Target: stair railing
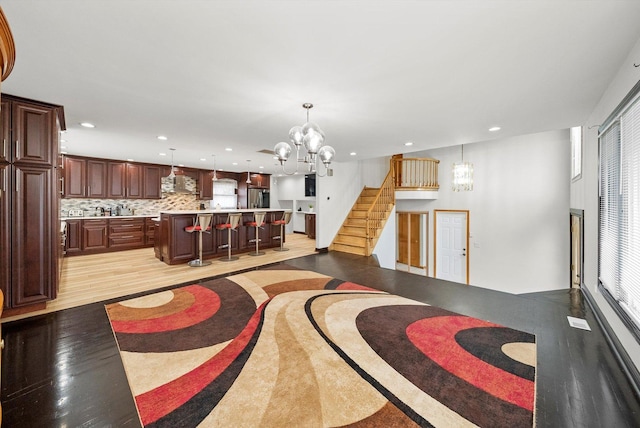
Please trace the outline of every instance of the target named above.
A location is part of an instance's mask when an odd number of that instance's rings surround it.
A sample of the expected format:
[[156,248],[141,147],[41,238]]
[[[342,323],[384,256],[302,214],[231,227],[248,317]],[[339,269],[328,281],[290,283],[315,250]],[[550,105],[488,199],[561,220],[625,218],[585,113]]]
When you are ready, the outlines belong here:
[[371,206],[368,210],[366,216],[366,244],[365,251],[367,256],[371,255],[373,250],[372,246],[372,242],[376,234],[377,229],[383,226],[391,206],[395,204],[394,173],[393,164],[379,189]]
[[440,161],[432,158],[394,158],[392,164],[395,172],[394,179],[396,190],[439,190],[438,175],[438,166]]

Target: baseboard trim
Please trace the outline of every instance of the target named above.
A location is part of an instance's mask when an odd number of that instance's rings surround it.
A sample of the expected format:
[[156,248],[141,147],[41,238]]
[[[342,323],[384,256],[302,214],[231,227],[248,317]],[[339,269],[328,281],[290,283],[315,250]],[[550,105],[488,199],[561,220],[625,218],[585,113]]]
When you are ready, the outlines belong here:
[[319,253],[328,253],[329,251],[328,247],[324,247],[322,248],[316,248],[315,251]]
[[582,286],[581,290],[586,299],[587,303],[592,311],[598,324],[603,332],[606,340],[614,355],[621,367],[623,372],[627,377],[636,396],[640,400],[640,373],[624,348],[618,339],[615,333],[600,310],[587,287]]

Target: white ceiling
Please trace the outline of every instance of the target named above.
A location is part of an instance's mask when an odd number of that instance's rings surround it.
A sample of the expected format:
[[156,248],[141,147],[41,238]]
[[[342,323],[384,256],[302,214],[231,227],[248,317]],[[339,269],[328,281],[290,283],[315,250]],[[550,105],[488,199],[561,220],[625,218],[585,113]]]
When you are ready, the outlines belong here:
[[[214,153],[219,167],[244,171],[250,158],[252,170],[274,171],[274,159],[256,152],[287,140],[289,127],[305,122],[304,102],[315,103],[309,117],[324,129],[327,143],[337,150],[337,162],[341,162],[582,125],[640,37],[640,1],[481,1],[321,1],[3,0],[1,4],[13,32],[17,53],[16,67],[2,86],[1,92],[65,105],[67,153],[170,164],[169,147],[175,148],[175,163],[210,169]],[[79,127],[81,121],[94,122],[95,130]],[[491,126],[503,127],[497,134],[487,131]],[[169,136],[168,142],[155,139],[158,134]]]

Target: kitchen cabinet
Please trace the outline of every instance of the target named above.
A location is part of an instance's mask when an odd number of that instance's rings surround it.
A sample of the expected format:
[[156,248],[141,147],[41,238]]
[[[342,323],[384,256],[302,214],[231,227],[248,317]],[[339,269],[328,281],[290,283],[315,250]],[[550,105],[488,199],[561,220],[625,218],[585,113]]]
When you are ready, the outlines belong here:
[[316,215],[307,213],[305,215],[305,232],[310,239],[315,239],[316,235]]
[[154,244],[156,232],[156,224],[157,222],[151,218],[145,218],[145,245],[147,246],[151,246]]
[[58,259],[61,249],[59,244],[60,232],[56,162],[58,158],[59,130],[64,127],[62,107],[3,94],[3,102],[0,107],[3,141],[0,172],[2,180],[0,195],[0,227],[2,234],[0,241],[0,285],[5,296],[5,308],[16,308],[43,303],[56,297],[58,282]]
[[112,199],[122,199],[126,198],[126,162],[108,161],[107,186],[107,198]]
[[143,188],[143,199],[161,199],[161,189],[162,167],[155,165],[144,165],[143,170],[144,183]]
[[161,186],[162,166],[111,160],[66,156],[64,163],[64,198],[73,198],[116,199],[161,199]]
[[109,248],[114,249],[126,249],[143,247],[145,244],[145,237],[146,233],[145,226],[145,218],[115,218],[109,220],[109,230],[108,234],[109,244]]
[[201,200],[213,200],[213,171],[201,170],[199,172],[197,183],[198,189],[197,198]]
[[82,251],[100,250],[104,250],[108,248],[108,221],[105,219],[82,220]]
[[66,224],[66,236],[65,251],[65,255],[73,255],[74,253],[78,253],[82,251],[82,220],[76,219],[72,220],[69,219],[65,220]]

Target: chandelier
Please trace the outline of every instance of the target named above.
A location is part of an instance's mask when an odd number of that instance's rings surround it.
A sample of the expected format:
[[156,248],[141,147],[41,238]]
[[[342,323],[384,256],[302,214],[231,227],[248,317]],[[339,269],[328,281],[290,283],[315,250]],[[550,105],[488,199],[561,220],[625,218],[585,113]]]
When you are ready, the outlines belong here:
[[[293,150],[290,144],[285,142],[280,142],[274,146],[274,152],[278,159],[282,168],[282,172],[288,175],[297,174],[300,162],[308,165],[308,171],[323,177],[327,175],[332,176],[334,172],[329,167],[335,155],[335,150],[330,146],[324,144],[325,135],[318,125],[309,121],[309,111],[314,105],[310,103],[305,103],[301,106],[307,111],[307,122],[302,126],[293,126],[289,132],[289,138],[291,142],[295,147],[296,153],[296,167],[295,171],[289,172],[285,170],[285,163],[289,158]],[[326,172],[322,175],[318,173],[318,158],[324,165]],[[300,149],[303,144],[307,153],[301,159],[300,154]]]
[[461,144],[461,162],[454,162],[452,168],[452,190],[456,192],[463,191],[473,191],[473,164],[469,162],[464,162],[464,154],[463,147]]

